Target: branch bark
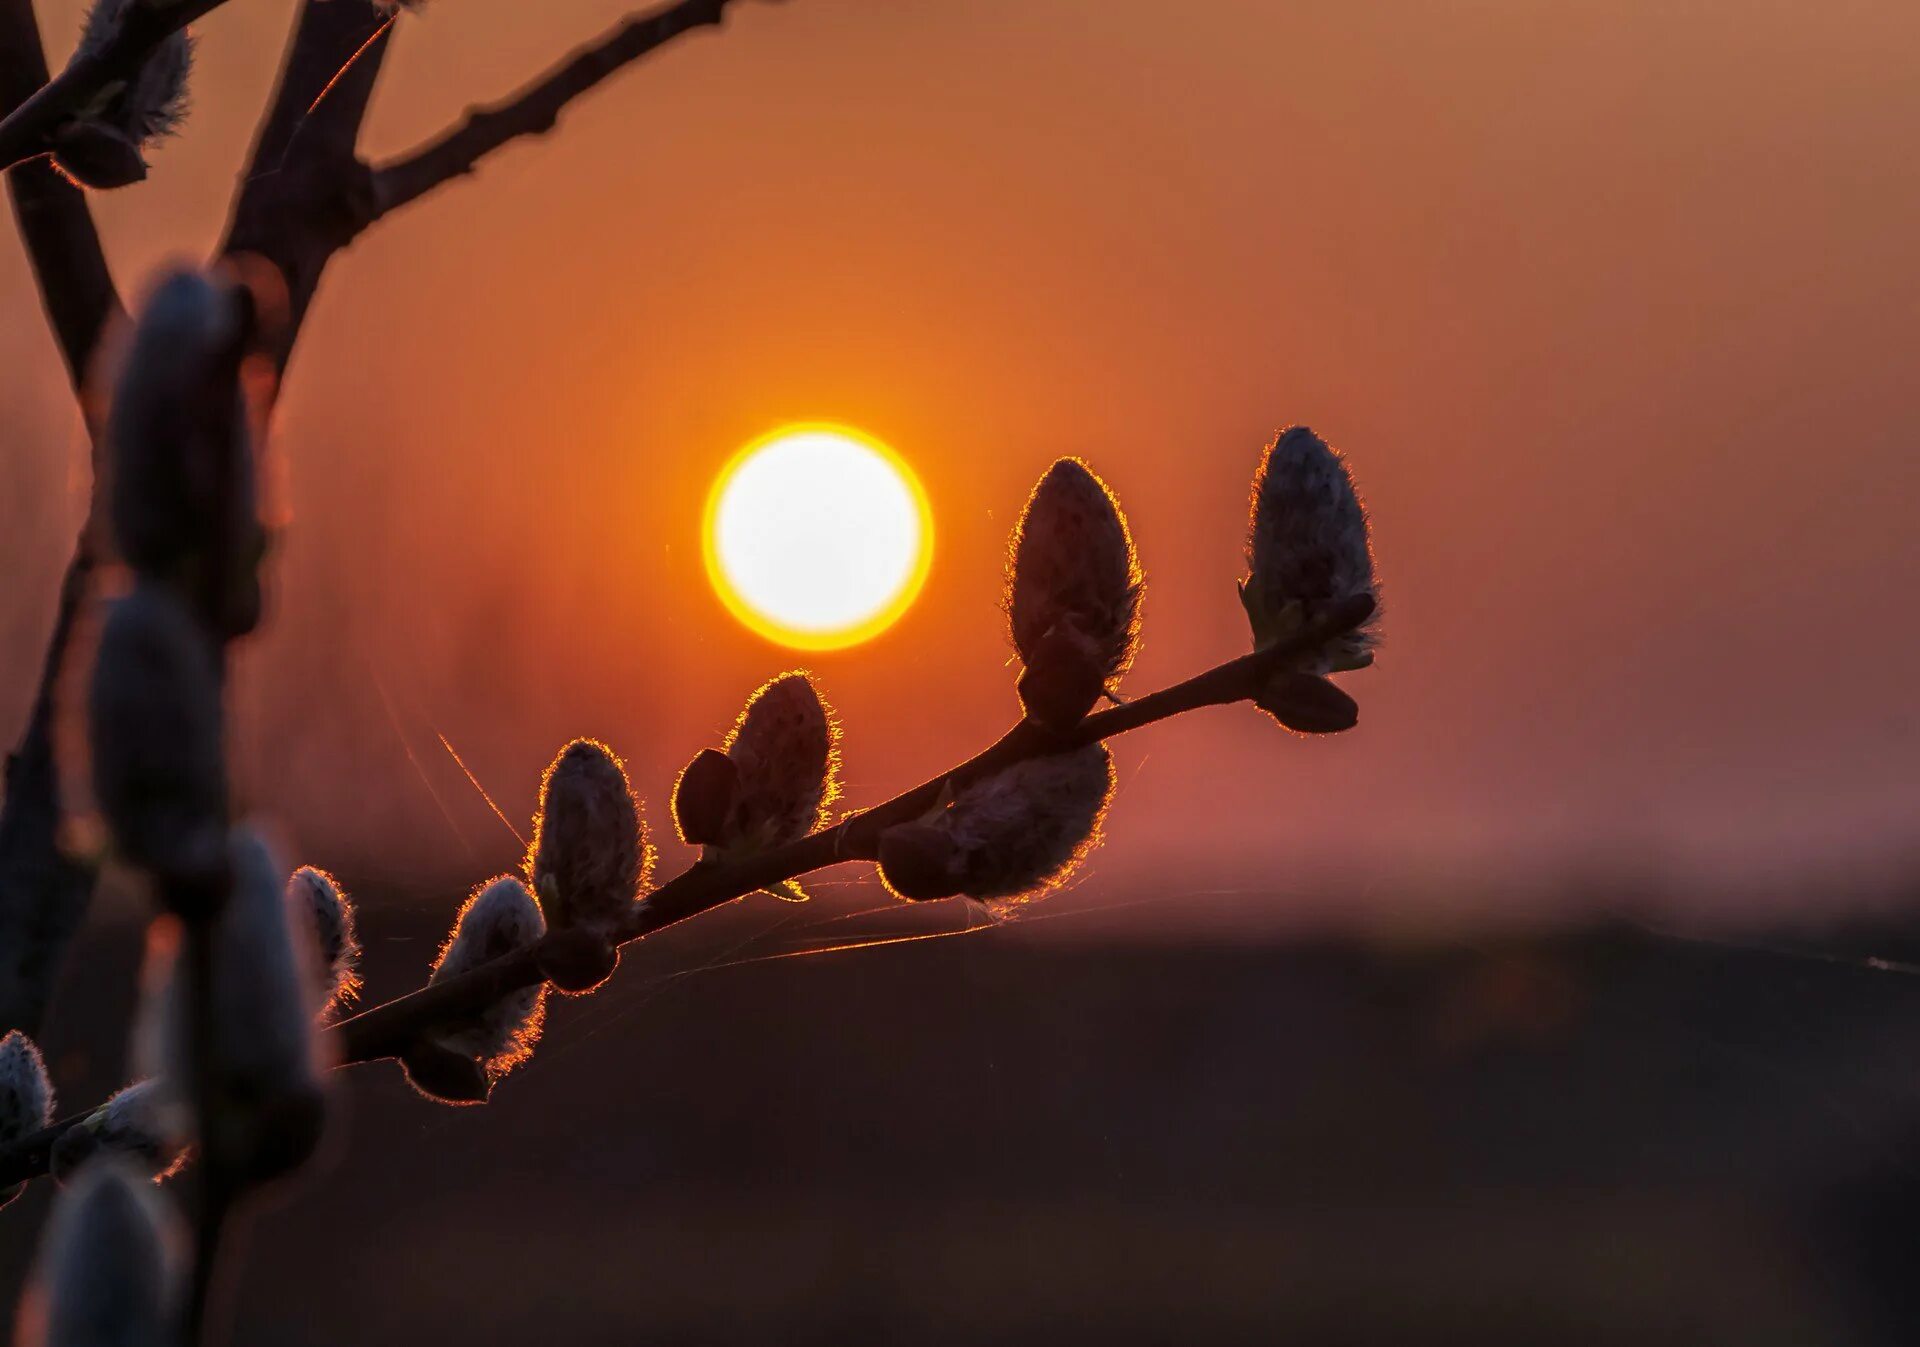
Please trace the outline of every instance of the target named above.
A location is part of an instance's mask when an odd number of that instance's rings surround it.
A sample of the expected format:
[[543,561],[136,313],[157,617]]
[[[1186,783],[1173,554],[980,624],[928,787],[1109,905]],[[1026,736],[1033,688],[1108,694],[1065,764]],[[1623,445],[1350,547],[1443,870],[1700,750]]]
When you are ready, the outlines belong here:
[[480,159],[518,138],[543,135],[552,130],[565,106],[629,64],[693,28],[721,24],[729,0],[684,0],[658,12],[630,17],[595,42],[580,49],[536,81],[498,103],[471,109],[462,123],[436,139],[373,170],[373,190],[376,215],[386,215],[447,182],[474,172]]
[[[83,921],[93,881],[91,868],[66,856],[58,841],[61,806],[52,743],[56,688],[95,563],[88,526],[84,526],[68,562],[28,722],[6,765],[4,798],[0,800],[0,1032],[15,1028],[38,1035],[65,949]],[[7,189],[42,302],[98,453],[98,401],[87,396],[86,383],[104,332],[124,315],[85,196],[42,160],[15,165],[5,173]],[[31,0],[0,0],[0,106],[13,111],[48,83],[48,68]]]
[[304,0],[271,102],[234,201],[227,233],[219,252],[224,256],[256,255],[275,266],[285,282],[288,311],[273,353],[282,373],[327,263],[374,219],[369,172],[354,150],[385,55],[395,15],[366,0]]

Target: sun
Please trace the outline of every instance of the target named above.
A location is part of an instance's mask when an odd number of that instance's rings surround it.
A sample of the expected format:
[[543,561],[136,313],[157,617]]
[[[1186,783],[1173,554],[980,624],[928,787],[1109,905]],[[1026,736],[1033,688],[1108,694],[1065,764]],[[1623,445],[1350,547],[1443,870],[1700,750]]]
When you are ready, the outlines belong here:
[[930,503],[915,473],[899,455],[877,439],[843,425],[810,423],[785,426],[746,445],[719,472],[708,496],[702,532],[704,558],[714,588],[728,609],[752,630],[779,644],[806,650],[837,650],[869,640],[893,624],[914,602],[932,565],[933,527]]

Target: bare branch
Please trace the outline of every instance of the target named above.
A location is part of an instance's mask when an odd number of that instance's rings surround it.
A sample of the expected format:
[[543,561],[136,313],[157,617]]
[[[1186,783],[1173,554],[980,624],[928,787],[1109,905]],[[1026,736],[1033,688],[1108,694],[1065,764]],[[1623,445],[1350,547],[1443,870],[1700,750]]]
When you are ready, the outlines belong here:
[[[19,164],[7,171],[7,188],[40,293],[76,392],[82,391],[100,335],[123,311],[83,191],[63,179],[45,160]],[[0,108],[14,109],[47,83],[48,73],[42,41],[31,0],[0,0]]]
[[222,255],[259,255],[278,269],[286,283],[289,312],[275,355],[283,371],[325,266],[374,218],[368,171],[355,155],[355,145],[384,57],[395,15],[368,0],[304,0],[268,112],[262,124],[235,200]]
[[[58,841],[61,807],[53,754],[54,693],[95,563],[87,530],[84,526],[67,566],[32,708],[20,742],[7,762],[4,799],[0,801],[0,1031],[16,1028],[37,1034],[64,951],[83,920],[94,877],[89,867],[65,856]],[[103,333],[123,312],[84,194],[43,162],[27,162],[6,171],[7,188],[42,301],[96,446],[100,438],[96,403],[85,396],[85,383]],[[0,0],[0,107],[15,108],[46,84],[49,74],[31,0]]]
[[91,867],[66,855],[60,843],[61,805],[53,742],[54,694],[94,567],[93,553],[84,532],[69,560],[35,698],[22,739],[6,762],[4,803],[0,803],[0,1031],[16,1028],[37,1035],[64,952],[82,923],[95,878]]
[[96,50],[80,53],[56,78],[45,80],[0,122],[0,166],[8,167],[50,151],[55,130],[111,85],[131,79],[163,40],[222,4],[226,0],[176,0],[172,3],[149,2],[128,4],[118,30]]
[[449,181],[473,173],[479,160],[515,139],[549,133],[566,105],[627,65],[692,29],[721,23],[728,0],[684,0],[661,11],[630,17],[593,44],[582,48],[532,84],[497,104],[473,108],[462,123],[437,139],[372,170],[376,216],[385,215]]

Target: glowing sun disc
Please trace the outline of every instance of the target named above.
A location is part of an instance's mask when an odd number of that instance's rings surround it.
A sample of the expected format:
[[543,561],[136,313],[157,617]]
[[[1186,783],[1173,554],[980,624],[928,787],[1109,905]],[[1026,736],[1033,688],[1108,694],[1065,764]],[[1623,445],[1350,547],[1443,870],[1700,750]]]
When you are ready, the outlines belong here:
[[894,623],[916,599],[931,565],[933,534],[930,504],[913,470],[890,447],[845,426],[818,423],[784,427],[745,446],[721,470],[709,494],[702,528],[703,549],[708,575],[725,606],[748,627],[777,643],[808,650],[840,649],[872,638]]

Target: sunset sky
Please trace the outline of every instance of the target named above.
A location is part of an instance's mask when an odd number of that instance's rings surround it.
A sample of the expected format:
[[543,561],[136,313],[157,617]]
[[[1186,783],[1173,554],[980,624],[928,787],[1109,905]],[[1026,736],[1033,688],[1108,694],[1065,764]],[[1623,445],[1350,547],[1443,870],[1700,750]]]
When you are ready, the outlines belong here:
[[[1145,651],[1126,688],[1142,692],[1246,648],[1237,599],[1249,475],[1276,428],[1305,421],[1348,454],[1372,512],[1387,609],[1379,667],[1344,680],[1363,706],[1358,732],[1308,743],[1241,707],[1188,717],[1119,743],[1120,795],[1084,894],[1189,875],[1260,884],[1284,907],[1322,867],[1383,878],[1595,864],[1748,874],[1898,853],[1920,819],[1920,634],[1906,618],[1919,574],[1920,241],[1920,6],[1843,0],[1706,5],[1650,0],[1475,0],[1337,5],[1251,0],[801,0],[738,7],[723,34],[698,33],[589,95],[545,142],[517,146],[366,235],[329,273],[290,374],[273,447],[288,526],[272,567],[270,624],[240,658],[238,743],[250,796],[320,865],[477,880],[518,849],[439,746],[443,733],[511,816],[530,812],[539,770],[566,736],[596,734],[624,754],[659,834],[672,777],[766,676],[804,663],[844,717],[849,804],[870,803],[977,749],[1016,713],[998,598],[1004,539],[1033,480],[1060,454],[1088,458],[1127,507],[1148,577]],[[740,445],[786,421],[853,424],[910,459],[930,494],[940,545],[919,603],[873,644],[807,657],[774,648],[729,617],[703,575],[698,527],[711,477]],[[84,485],[84,440],[16,242],[0,245],[0,723],[19,724]],[[193,116],[143,185],[95,200],[122,285],[215,241],[293,10],[278,0],[235,0],[200,26]],[[519,83],[623,14],[615,0],[436,0],[402,19],[365,148],[393,153]],[[41,9],[58,63],[79,28],[78,0]]]

